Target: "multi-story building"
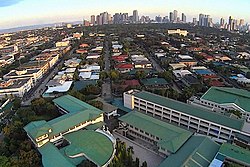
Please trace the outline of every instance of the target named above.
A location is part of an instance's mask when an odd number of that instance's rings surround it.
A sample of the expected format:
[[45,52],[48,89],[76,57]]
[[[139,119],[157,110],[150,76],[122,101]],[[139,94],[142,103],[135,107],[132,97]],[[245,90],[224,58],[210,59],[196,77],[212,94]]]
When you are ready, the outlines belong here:
[[33,85],[34,83],[35,85],[37,81],[41,78],[42,78],[43,73],[41,69],[25,69],[23,70],[11,70],[10,72],[3,76],[3,79],[7,80],[12,79],[23,79],[32,78]]
[[177,34],[181,35],[186,36],[188,35],[188,31],[187,30],[183,30],[178,29],[174,30],[168,30],[168,34]]
[[[32,122],[25,126],[24,129],[27,133],[28,136],[33,143],[41,154],[42,156],[42,162],[44,167],[56,166],[65,167],[76,167],[83,159],[88,159],[94,163],[98,166],[105,167],[110,163],[114,156],[115,152],[115,148],[116,142],[114,138],[111,133],[107,130],[102,129],[103,125],[103,111],[100,110],[78,99],[68,95],[66,95],[53,100],[55,104],[60,110],[60,111],[65,114],[47,122],[46,120]],[[66,146],[58,146],[63,143],[70,143]],[[74,162],[77,159],[81,161]],[[53,161],[51,161],[51,157],[53,157]]]
[[9,97],[23,97],[25,93],[27,93],[33,86],[32,78],[28,78],[24,79],[11,79],[7,81],[4,81],[0,83],[0,98]]
[[188,130],[212,137],[216,140],[221,142],[234,139],[236,134],[241,134],[245,136],[250,136],[250,132],[249,128],[250,124],[241,119],[232,118],[222,114],[217,113],[207,109],[191,105],[157,95],[148,92],[132,90],[124,93],[124,106],[130,109],[135,110],[172,124],[188,129]]
[[163,156],[172,154],[177,152],[181,147],[192,135],[192,133],[188,131],[170,124],[154,118],[139,112],[138,112],[133,111],[119,118],[120,122],[121,121],[119,130],[120,129],[122,129],[122,134],[126,136],[133,136],[134,138],[138,138],[146,142],[151,143],[154,147],[158,148],[157,150],[159,154],[162,154]]
[[134,23],[138,23],[139,21],[139,17],[138,12],[139,11],[135,10],[133,12],[133,21]]
[[198,105],[198,106],[207,108],[215,112],[226,113],[233,113],[233,111],[239,111],[243,117],[247,119],[247,121],[250,121],[250,109],[249,105],[250,101],[250,92],[246,90],[234,88],[218,87],[211,87],[203,96],[199,98],[197,97],[193,97],[187,102],[194,105]]

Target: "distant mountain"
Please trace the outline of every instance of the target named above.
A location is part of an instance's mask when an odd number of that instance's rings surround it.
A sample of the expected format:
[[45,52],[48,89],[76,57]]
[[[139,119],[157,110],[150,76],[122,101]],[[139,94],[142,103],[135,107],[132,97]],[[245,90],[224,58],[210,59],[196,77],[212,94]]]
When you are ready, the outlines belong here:
[[0,34],[5,33],[9,33],[28,30],[38,29],[46,27],[52,27],[58,25],[62,25],[62,23],[76,24],[80,24],[83,22],[79,21],[75,21],[73,22],[66,22],[56,23],[46,24],[34,25],[28,26],[18,27],[7,29],[0,29]]

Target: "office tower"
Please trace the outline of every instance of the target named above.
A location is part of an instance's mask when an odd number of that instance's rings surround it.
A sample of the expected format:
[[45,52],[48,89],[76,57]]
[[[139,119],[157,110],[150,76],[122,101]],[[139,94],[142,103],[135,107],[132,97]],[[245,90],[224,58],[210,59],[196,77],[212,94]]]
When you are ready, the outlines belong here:
[[173,14],[174,20],[174,22],[177,22],[178,12],[177,10],[174,10]]
[[197,18],[193,18],[193,24],[196,25],[197,25]]
[[138,11],[136,10],[134,10],[133,13],[133,21],[134,23],[138,23],[139,21]]
[[102,23],[103,25],[108,24],[108,12],[104,12],[102,15]]
[[91,24],[94,25],[95,25],[95,15],[91,15]]
[[145,16],[141,16],[140,21],[140,23],[146,23],[146,17]]
[[115,13],[115,15],[113,15],[113,24],[120,24],[121,22],[121,14],[119,13]]
[[223,28],[224,28],[225,22],[224,18],[221,18],[220,21],[220,27]]
[[163,20],[161,20],[165,23],[168,23],[169,21],[169,20],[168,16],[163,17]]
[[170,12],[169,16],[170,22],[174,22],[174,16],[173,12]]
[[244,26],[244,19],[240,19],[239,24],[240,27]]
[[100,20],[100,15],[97,15],[96,18],[96,23],[97,25],[101,25]]
[[149,16],[144,17],[146,18],[146,22],[149,23],[151,20]]
[[183,12],[182,15],[181,21],[184,23],[186,23],[186,16]]
[[128,13],[123,13],[121,17],[122,22],[124,23],[128,21]]
[[161,23],[162,23],[162,17],[160,16],[156,16],[155,19],[156,22]]
[[111,24],[113,20],[111,14],[108,14],[108,24]]
[[200,26],[204,26],[204,21],[205,15],[203,14],[199,14],[199,21],[198,25]]
[[228,30],[231,31],[233,30],[233,20],[232,16],[229,16],[228,26]]

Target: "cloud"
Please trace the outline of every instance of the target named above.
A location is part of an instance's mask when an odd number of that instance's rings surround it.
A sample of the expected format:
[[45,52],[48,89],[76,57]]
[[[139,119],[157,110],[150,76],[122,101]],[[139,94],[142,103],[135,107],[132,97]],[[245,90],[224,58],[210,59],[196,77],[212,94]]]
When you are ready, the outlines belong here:
[[3,7],[11,6],[16,4],[24,0],[0,0],[0,8]]

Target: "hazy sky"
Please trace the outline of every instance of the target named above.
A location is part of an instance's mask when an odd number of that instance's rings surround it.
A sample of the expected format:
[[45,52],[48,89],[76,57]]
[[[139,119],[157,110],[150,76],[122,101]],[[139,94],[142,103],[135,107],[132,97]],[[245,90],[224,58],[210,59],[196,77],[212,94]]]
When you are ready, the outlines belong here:
[[116,12],[128,12],[130,15],[134,9],[138,10],[140,15],[147,15],[154,17],[157,15],[165,16],[175,9],[179,11],[179,13],[184,12],[187,16],[188,21],[191,21],[193,17],[198,17],[199,13],[209,14],[214,20],[212,21],[217,22],[220,17],[223,17],[227,20],[230,15],[238,19],[243,18],[250,23],[250,0],[123,0],[54,0],[0,0],[0,29],[3,29],[13,27],[56,22],[79,21],[84,18],[89,20],[91,14],[95,15],[105,11],[107,11],[112,14]]

